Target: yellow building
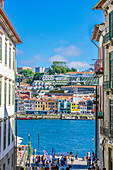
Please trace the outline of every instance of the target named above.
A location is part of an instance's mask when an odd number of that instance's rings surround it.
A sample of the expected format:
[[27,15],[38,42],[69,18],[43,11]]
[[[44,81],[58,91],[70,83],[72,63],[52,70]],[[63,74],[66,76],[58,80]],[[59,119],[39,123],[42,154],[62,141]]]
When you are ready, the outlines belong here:
[[48,111],[52,111],[57,113],[58,111],[58,104],[57,100],[56,100],[52,98],[51,98],[47,100],[46,99],[44,106],[45,110]]
[[40,110],[44,110],[43,100],[39,99],[36,99],[35,102],[35,110],[42,111]]
[[79,109],[77,104],[73,102],[71,102],[71,113],[74,113],[79,112],[80,114],[80,109]]

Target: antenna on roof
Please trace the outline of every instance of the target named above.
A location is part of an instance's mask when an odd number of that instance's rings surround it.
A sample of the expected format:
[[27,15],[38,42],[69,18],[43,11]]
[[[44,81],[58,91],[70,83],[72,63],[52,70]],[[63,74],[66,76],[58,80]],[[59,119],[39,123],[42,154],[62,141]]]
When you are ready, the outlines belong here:
[[4,5],[4,0],[0,0],[0,7],[2,7],[3,9]]

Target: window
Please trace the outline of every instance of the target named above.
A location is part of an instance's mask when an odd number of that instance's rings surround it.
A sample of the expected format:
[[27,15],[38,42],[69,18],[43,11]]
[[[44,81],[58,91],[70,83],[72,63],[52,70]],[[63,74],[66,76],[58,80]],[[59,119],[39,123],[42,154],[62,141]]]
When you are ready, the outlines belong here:
[[11,85],[9,83],[9,106],[11,103],[11,99],[10,101],[11,95],[10,96],[11,91]]
[[113,81],[113,52],[111,52],[110,55],[110,81]]
[[7,65],[7,43],[5,43],[5,65]]
[[6,145],[6,121],[4,121],[4,147],[3,147],[5,151]]
[[15,52],[13,52],[13,71],[15,68]]
[[3,164],[3,170],[5,170],[5,164]]
[[8,121],[8,145],[10,145],[10,118]]
[[2,61],[2,38],[0,38],[0,61]]
[[1,104],[1,99],[2,95],[1,97],[2,89],[2,83],[0,78],[0,106]]
[[109,27],[110,39],[113,37],[113,10],[109,15]]
[[12,89],[12,105],[14,105],[15,93],[15,86],[13,84]]
[[14,118],[12,118],[12,143],[14,140]]
[[10,163],[10,157],[8,160],[8,166]]
[[9,68],[11,68],[11,46],[9,49]]
[[12,168],[13,166],[13,153],[12,155]]
[[4,94],[4,105],[6,105],[6,93],[7,95],[6,90],[7,88],[6,87],[7,83],[6,85],[6,81],[5,81]]
[[110,130],[112,130],[113,132],[113,100],[110,100]]

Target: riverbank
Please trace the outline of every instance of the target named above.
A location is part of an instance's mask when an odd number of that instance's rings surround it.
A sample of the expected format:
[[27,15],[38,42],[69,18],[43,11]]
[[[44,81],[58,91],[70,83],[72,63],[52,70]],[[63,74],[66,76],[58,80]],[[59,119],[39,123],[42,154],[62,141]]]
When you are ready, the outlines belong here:
[[30,120],[45,119],[54,119],[69,120],[94,120],[94,116],[92,115],[67,115],[63,116],[59,115],[26,115],[28,114],[25,115],[17,114],[17,119],[20,120]]

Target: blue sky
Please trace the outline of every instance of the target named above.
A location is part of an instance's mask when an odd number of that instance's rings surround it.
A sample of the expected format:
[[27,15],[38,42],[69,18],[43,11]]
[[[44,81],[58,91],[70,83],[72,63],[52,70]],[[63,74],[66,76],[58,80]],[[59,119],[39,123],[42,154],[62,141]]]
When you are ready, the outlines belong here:
[[83,70],[84,68],[88,68],[90,63],[93,63],[92,58],[97,58],[97,49],[91,41],[91,37],[93,28],[95,24],[101,24],[104,20],[104,16],[102,11],[98,10],[92,11],[93,6],[99,1],[97,0],[54,0],[13,0],[9,1],[5,0],[4,5],[4,9],[15,28],[22,40],[23,44],[17,46],[17,66],[29,66],[33,67],[36,66],[40,66],[49,67],[53,60],[62,60],[66,61],[69,67],[74,67]]

